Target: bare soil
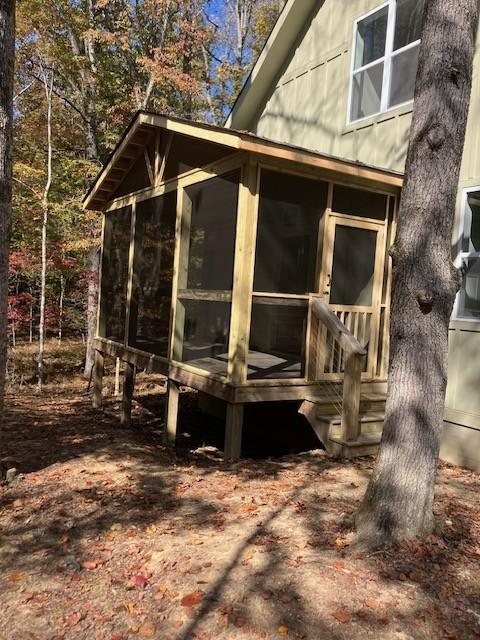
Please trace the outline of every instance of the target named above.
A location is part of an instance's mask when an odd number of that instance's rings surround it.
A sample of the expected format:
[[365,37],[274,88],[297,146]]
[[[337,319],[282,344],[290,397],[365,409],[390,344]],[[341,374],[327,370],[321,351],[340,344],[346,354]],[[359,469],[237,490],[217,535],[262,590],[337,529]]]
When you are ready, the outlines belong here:
[[[222,421],[198,415],[192,393],[183,393],[179,445],[175,452],[162,447],[164,380],[143,374],[139,375],[132,430],[119,428],[118,399],[112,397],[113,379],[107,376],[105,408],[93,411],[70,344],[69,372],[53,372],[44,394],[38,397],[32,385],[14,386],[8,396],[8,414],[3,433],[1,457],[14,458],[22,474],[10,485],[0,487],[0,634],[3,640],[119,640],[153,638],[160,640],[238,640],[288,638],[313,640],[380,639],[480,639],[480,475],[440,463],[435,510],[437,530],[424,542],[412,541],[385,553],[367,556],[353,551],[352,519],[366,486],[374,459],[338,462],[319,451],[297,452],[273,458],[246,459],[226,466],[221,459]],[[279,438],[263,436],[262,453],[291,451],[293,447],[279,426]],[[275,434],[275,424],[267,424],[267,412],[251,418],[256,430],[247,430],[247,450],[255,451],[255,436],[264,422],[266,432]],[[304,428],[286,411],[287,430]]]

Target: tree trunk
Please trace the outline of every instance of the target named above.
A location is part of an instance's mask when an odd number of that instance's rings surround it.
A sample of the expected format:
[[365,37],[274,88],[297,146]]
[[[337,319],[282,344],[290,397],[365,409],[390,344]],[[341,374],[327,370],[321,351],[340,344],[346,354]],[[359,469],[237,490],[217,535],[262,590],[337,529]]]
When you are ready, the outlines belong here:
[[44,68],[43,73],[43,77],[47,107],[47,177],[42,200],[43,215],[41,233],[41,278],[40,301],[39,335],[38,366],[38,380],[37,389],[40,394],[43,388],[44,378],[45,318],[46,290],[47,260],[47,231],[49,212],[49,197],[52,180],[52,157],[53,153],[52,144],[52,108],[53,86],[53,72],[47,72]]
[[85,378],[90,378],[91,373],[94,365],[94,355],[93,341],[96,335],[97,317],[97,307],[98,291],[100,254],[99,247],[95,244],[90,247],[88,260],[89,266],[87,303],[87,330],[86,353],[84,374]]
[[63,307],[64,303],[65,285],[65,279],[63,275],[64,274],[60,274],[60,288],[59,309],[59,313],[58,336],[58,344],[60,345],[62,340],[63,320]]
[[472,70],[478,15],[477,0],[427,0],[425,10],[413,115],[396,240],[392,249],[393,275],[390,337],[391,345],[385,425],[376,464],[356,520],[360,543],[371,548],[399,540],[427,534],[432,529],[434,489],[442,428],[447,375],[447,354],[449,322],[460,277],[452,262],[452,232],[472,81]]
[[7,338],[8,280],[8,268],[12,183],[12,137],[13,115],[13,94],[15,19],[15,0],[3,0],[0,6],[0,426],[3,418],[5,378],[6,372],[7,350]]

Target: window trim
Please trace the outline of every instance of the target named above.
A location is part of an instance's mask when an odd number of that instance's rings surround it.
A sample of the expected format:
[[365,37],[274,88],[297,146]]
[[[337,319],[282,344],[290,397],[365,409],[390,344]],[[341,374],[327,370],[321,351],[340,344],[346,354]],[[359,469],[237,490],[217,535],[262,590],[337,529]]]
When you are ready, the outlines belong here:
[[[462,192],[461,203],[461,207],[460,224],[458,236],[458,250],[455,265],[459,270],[462,266],[463,259],[476,258],[480,259],[480,251],[474,252],[466,252],[462,250],[464,237],[465,237],[465,227],[466,209],[468,201],[468,194],[475,192],[480,192],[480,186],[475,186],[464,188]],[[460,302],[461,288],[456,295],[452,316],[452,320],[456,320],[478,324],[480,324],[480,318],[476,318],[469,316],[464,316],[460,314]]]
[[[349,77],[349,88],[347,112],[347,126],[358,123],[368,118],[378,116],[393,110],[413,103],[413,98],[409,100],[388,107],[390,94],[392,75],[392,60],[401,53],[420,45],[421,39],[416,40],[396,50],[393,49],[394,45],[395,30],[397,13],[397,0],[387,0],[385,2],[374,9],[354,20],[351,51],[351,59]],[[387,26],[385,47],[385,51],[384,55],[373,61],[355,69],[355,59],[356,41],[358,30],[358,24],[370,16],[385,8],[388,7]],[[382,88],[380,105],[380,109],[375,112],[359,118],[352,118],[351,113],[353,97],[353,81],[355,76],[374,66],[384,63],[383,71]]]

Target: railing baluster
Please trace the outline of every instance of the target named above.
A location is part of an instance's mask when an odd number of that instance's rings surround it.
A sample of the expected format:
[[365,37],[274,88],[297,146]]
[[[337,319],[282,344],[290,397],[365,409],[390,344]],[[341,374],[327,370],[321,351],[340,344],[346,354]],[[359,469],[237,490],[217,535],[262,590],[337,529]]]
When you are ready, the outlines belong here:
[[[364,339],[370,315],[364,312],[332,311],[326,303],[318,297],[312,296],[310,308],[314,319],[318,322],[318,330],[311,333],[317,336],[323,335],[326,329],[325,343],[325,355],[323,367],[325,374],[341,373],[343,364],[344,372],[343,395],[341,411],[342,423],[342,437],[346,442],[357,440],[360,435],[360,422],[359,415],[360,407],[361,379],[364,359],[367,354],[360,341]],[[319,350],[319,343],[315,338],[308,348]],[[314,355],[310,353],[312,363]]]

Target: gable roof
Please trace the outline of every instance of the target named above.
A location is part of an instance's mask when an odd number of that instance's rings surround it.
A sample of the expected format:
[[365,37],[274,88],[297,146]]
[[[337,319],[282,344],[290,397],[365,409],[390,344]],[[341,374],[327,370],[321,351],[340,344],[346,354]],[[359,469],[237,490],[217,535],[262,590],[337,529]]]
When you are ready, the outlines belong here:
[[224,126],[239,129],[245,129],[255,116],[261,102],[277,77],[288,54],[291,50],[307,20],[315,8],[324,3],[318,0],[288,0],[281,13],[255,65],[247,78],[227,120]]
[[231,149],[232,153],[241,151],[253,153],[263,157],[271,157],[322,170],[327,174],[341,175],[356,181],[362,181],[392,189],[402,188],[403,174],[371,166],[359,162],[347,160],[259,137],[253,134],[203,123],[196,123],[182,119],[139,110],[93,183],[83,201],[84,209],[103,210],[156,133],[163,130]]

